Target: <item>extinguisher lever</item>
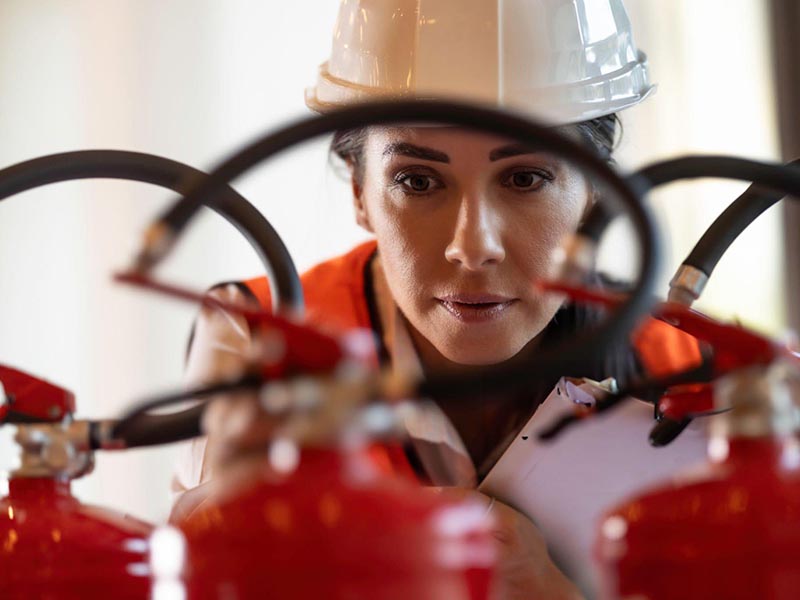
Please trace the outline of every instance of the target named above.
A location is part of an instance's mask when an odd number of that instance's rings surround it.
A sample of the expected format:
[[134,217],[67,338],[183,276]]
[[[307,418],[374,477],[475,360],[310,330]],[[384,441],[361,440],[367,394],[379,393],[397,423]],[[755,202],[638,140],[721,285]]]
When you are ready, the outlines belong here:
[[[715,410],[711,381],[732,372],[755,365],[768,365],[782,357],[800,366],[800,356],[779,343],[739,325],[720,322],[677,302],[665,302],[656,307],[652,315],[705,343],[703,367],[681,374],[669,381],[663,380],[659,390],[658,382],[641,383],[619,395],[610,396],[591,411],[583,411],[565,417],[542,434],[543,440],[554,437],[569,425],[591,414],[612,408],[626,396],[640,396],[644,393],[661,394],[661,398],[654,398],[657,422],[650,435],[651,445],[662,446],[671,442],[686,428],[693,418]],[[538,283],[539,289],[565,295],[574,301],[594,303],[612,309],[624,302],[624,295],[602,289],[576,285],[562,281],[546,281]]]
[[715,407],[712,381],[702,383],[692,383],[672,386],[666,390],[656,403],[655,408],[657,422],[650,432],[649,439],[652,446],[657,447],[665,446],[675,440],[686,428],[694,418],[718,413],[725,409]]
[[71,415],[75,412],[75,396],[67,390],[22,371],[0,364],[0,423],[41,422],[58,422]]
[[714,377],[718,377],[735,370],[758,365],[768,365],[782,357],[797,361],[798,357],[783,346],[766,337],[737,324],[721,323],[701,313],[676,303],[667,302],[657,307],[654,316],[691,335],[710,346],[713,352]]
[[[757,365],[767,365],[782,357],[800,363],[800,357],[769,338],[736,324],[722,323],[684,305],[673,302],[663,302],[654,309],[653,316],[685,332],[708,345],[713,352],[713,378],[718,377],[735,370]],[[559,281],[542,281],[537,284],[538,288],[549,292],[563,294],[575,301],[593,303],[612,309],[625,302],[625,295],[598,288],[574,285]]]
[[177,286],[157,281],[136,271],[114,275],[117,282],[128,284],[175,298],[197,303],[201,305],[219,309],[243,316],[253,331],[256,342],[260,342],[265,355],[265,362],[261,365],[265,379],[272,379],[295,373],[321,373],[333,370],[345,356],[346,352],[339,340],[305,324],[294,322],[282,316],[248,305],[223,301],[206,294],[200,293]]

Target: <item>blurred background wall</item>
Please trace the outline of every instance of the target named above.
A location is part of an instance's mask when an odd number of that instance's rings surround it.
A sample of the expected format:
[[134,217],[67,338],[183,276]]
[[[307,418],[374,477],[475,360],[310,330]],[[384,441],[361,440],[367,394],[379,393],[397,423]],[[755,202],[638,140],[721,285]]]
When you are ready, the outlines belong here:
[[[159,154],[207,169],[257,134],[304,114],[303,89],[314,81],[317,67],[327,56],[338,3],[330,0],[283,2],[244,0],[1,0],[0,5],[0,167],[45,154],[84,148],[116,148]],[[172,195],[149,186],[119,182],[82,182],[52,186],[12,198],[0,204],[0,361],[45,377],[76,391],[81,416],[114,416],[135,400],[179,386],[186,339],[194,314],[193,308],[110,285],[110,274],[128,261],[144,226]],[[755,0],[627,0],[638,45],[648,53],[657,95],[624,114],[625,131],[617,160],[624,169],[684,153],[727,153],[765,159],[779,159],[768,18],[763,1]],[[353,224],[347,184],[328,166],[324,140],[292,152],[235,185],[265,213],[283,237],[301,270],[324,258],[344,251],[366,236]],[[779,211],[773,209],[734,244],[712,279],[701,307],[717,316],[737,318],[778,335],[786,322],[782,276],[783,254]],[[164,520],[169,510],[168,490],[174,447],[98,456],[96,472],[73,485],[80,499],[122,509],[149,520]],[[220,218],[206,214],[158,275],[202,289],[216,282],[259,274],[259,264],[246,243]],[[674,269],[718,213],[746,186],[703,181],[671,186],[650,199],[667,231],[670,250],[667,272]],[[620,234],[605,249],[605,263],[623,268],[631,252]],[[9,466],[9,431],[0,439],[0,468]]]

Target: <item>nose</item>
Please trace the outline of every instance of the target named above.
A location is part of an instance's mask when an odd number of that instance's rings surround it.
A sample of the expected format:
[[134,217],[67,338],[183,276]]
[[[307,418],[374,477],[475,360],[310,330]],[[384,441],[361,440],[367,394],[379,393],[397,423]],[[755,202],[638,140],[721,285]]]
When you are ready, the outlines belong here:
[[502,241],[500,216],[495,213],[484,199],[466,196],[461,199],[452,238],[445,251],[445,256],[448,261],[471,271],[478,271],[500,263],[505,259],[505,252]]

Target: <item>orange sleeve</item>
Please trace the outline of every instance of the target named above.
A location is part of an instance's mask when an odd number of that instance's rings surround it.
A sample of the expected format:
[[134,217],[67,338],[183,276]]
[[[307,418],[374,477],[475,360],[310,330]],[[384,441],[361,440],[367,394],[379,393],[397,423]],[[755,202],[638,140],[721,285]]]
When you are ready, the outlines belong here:
[[[321,263],[304,273],[301,277],[306,307],[306,321],[330,333],[341,333],[357,328],[371,328],[370,318],[364,293],[364,270],[377,245],[373,240],[361,244],[346,254]],[[243,282],[265,308],[271,308],[271,295],[267,278],[261,277]]]

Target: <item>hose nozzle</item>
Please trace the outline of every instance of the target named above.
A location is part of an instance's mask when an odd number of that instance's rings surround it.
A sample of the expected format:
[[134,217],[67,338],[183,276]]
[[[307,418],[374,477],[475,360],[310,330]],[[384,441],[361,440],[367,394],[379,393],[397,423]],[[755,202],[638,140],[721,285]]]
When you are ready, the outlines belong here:
[[668,301],[678,303],[687,307],[691,307],[694,302],[700,297],[708,281],[708,275],[701,270],[693,266],[683,263],[670,282],[670,289],[668,297]]
[[147,273],[166,257],[173,247],[176,238],[174,230],[162,221],[156,221],[147,228],[144,233],[142,246],[133,264],[132,271],[139,273]]

